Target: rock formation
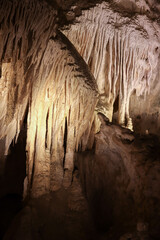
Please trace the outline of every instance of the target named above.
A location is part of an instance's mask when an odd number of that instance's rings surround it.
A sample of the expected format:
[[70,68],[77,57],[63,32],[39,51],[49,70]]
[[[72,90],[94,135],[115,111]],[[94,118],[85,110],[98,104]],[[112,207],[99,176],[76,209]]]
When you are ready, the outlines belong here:
[[[29,233],[28,239],[39,239],[41,235],[37,231],[42,231],[44,240],[47,229],[44,222],[39,222],[33,213],[44,207],[51,210],[50,220],[57,213],[52,207],[63,205],[70,211],[75,207],[83,211],[83,203],[87,212],[88,225],[92,225],[89,219],[90,211],[98,231],[107,231],[107,239],[127,238],[127,236],[140,236],[143,231],[158,240],[158,233],[159,209],[158,204],[160,196],[158,185],[160,181],[159,170],[160,101],[160,2],[156,0],[95,0],[80,1],[70,0],[0,0],[0,189],[0,196],[14,193],[21,194],[23,187],[23,200],[27,202],[27,206],[21,212],[16,224],[25,216],[24,223],[35,232],[35,236]],[[24,225],[22,224],[18,233],[13,233],[15,239],[22,239]],[[102,239],[91,226],[92,239]],[[19,183],[15,186],[12,180],[17,174]],[[137,224],[137,233],[126,233],[127,229],[135,230]],[[36,223],[30,225],[28,220],[33,218]],[[146,232],[141,230],[142,226],[147,226]],[[121,229],[114,235],[119,224]],[[15,173],[10,175],[12,165]],[[122,224],[118,221],[123,215]],[[83,192],[89,203],[84,200]],[[14,228],[10,227],[9,236]],[[58,239],[64,239],[63,233]],[[41,215],[44,219],[47,212]],[[36,208],[36,203],[42,206]],[[59,199],[66,198],[66,202]],[[95,204],[99,206],[94,210]],[[79,179],[82,185],[81,189]]]
[[[160,230],[160,210],[159,206],[160,196],[159,186],[160,178],[159,172],[160,168],[160,153],[159,149],[160,139],[154,135],[141,136],[134,134],[129,130],[116,125],[105,122],[103,115],[100,115],[102,123],[101,130],[95,137],[95,149],[94,153],[86,152],[77,155],[77,163],[80,173],[82,185],[90,206],[96,226],[101,230],[105,232],[108,227],[109,232],[112,225],[116,226],[115,230],[112,229],[112,239],[118,239],[120,232],[130,234],[131,239],[157,239],[160,235],[159,228]],[[149,223],[149,232],[150,238],[139,238],[135,232],[137,223],[138,232],[142,223]],[[110,239],[109,237],[110,233],[107,234],[105,239]],[[127,237],[121,239],[129,239]]]
[[[125,1],[121,1],[128,11],[125,15],[120,12],[115,12],[111,7],[109,3],[104,2],[91,9],[83,11],[81,16],[77,18],[76,24],[72,24],[63,31],[86,61],[97,82],[100,98],[98,105],[98,110],[104,114],[105,114],[111,122],[115,111],[116,111],[115,106],[117,103],[118,113],[118,123],[132,129],[132,119],[143,113],[150,114],[158,114],[157,119],[155,119],[159,122],[159,108],[155,102],[158,97],[155,88],[155,86],[159,88],[159,83],[156,82],[159,78],[159,60],[160,38],[159,25],[156,18],[154,21],[148,16],[142,13],[149,10],[149,6],[143,5],[141,0],[142,6],[136,9],[136,3],[135,6],[135,15],[133,10],[127,8],[127,4],[132,7],[131,3],[125,3]],[[154,127],[147,126],[151,128],[151,131],[155,131]],[[156,126],[159,132],[159,123]]]
[[[31,2],[19,3],[15,2],[6,4],[4,1],[1,8],[4,12],[1,16],[1,75],[1,145],[4,146],[1,151],[1,156],[7,155],[11,142],[17,140],[25,115],[27,113],[27,139],[26,148],[27,156],[26,171],[29,187],[33,189],[32,193],[36,196],[57,188],[61,185],[65,170],[66,184],[71,183],[74,156],[74,152],[78,147],[80,143],[85,150],[90,132],[93,120],[95,106],[97,101],[97,88],[94,79],[90,73],[86,64],[63,34],[56,32],[56,11],[44,4],[35,1]],[[86,139],[83,140],[83,134]]]

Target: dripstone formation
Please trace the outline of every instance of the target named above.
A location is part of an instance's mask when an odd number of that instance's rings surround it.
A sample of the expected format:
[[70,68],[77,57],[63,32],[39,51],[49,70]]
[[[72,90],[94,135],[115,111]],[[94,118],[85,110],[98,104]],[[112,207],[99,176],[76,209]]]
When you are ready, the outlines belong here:
[[[73,1],[53,0],[0,0],[0,194],[4,216],[8,216],[2,223],[0,238],[6,234],[5,239],[86,239],[108,239],[112,240],[121,239],[159,239],[160,210],[158,204],[160,197],[159,187],[160,177],[159,165],[160,105],[160,1],[154,0]],[[11,211],[6,212],[10,205],[15,209],[17,203],[21,203],[12,217]],[[13,217],[19,208],[23,208],[11,224]],[[68,223],[61,234],[61,222]],[[27,234],[24,225],[29,229]],[[16,203],[11,204],[14,197]],[[42,223],[38,218],[43,218]]]

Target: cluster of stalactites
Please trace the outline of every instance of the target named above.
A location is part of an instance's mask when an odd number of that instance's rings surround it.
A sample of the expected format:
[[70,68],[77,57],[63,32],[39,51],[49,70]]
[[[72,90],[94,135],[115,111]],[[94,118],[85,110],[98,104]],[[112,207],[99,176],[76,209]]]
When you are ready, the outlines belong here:
[[11,142],[17,140],[23,121],[30,95],[33,81],[36,75],[38,78],[38,69],[40,64],[49,39],[51,37],[55,34],[55,29],[56,11],[45,4],[35,0],[29,1],[4,1],[0,1],[0,132],[1,146],[3,146],[0,150],[0,156],[7,155]]
[[90,73],[87,66],[81,57],[65,37],[59,33],[57,37],[55,33],[56,25],[56,11],[51,8],[44,2],[34,0],[30,1],[15,1],[1,1],[0,12],[0,21],[1,25],[0,34],[1,45],[0,52],[1,65],[0,84],[0,133],[1,147],[0,156],[7,155],[11,142],[17,140],[22,127],[25,116],[27,116],[27,135],[26,152],[27,156],[26,171],[25,188],[24,197],[30,190],[34,197],[47,193],[60,187],[62,183],[67,186],[71,183],[74,164],[74,152],[80,149],[84,150],[87,146],[92,147],[94,133],[90,139],[90,133],[95,131],[93,124],[95,106],[97,102],[97,87],[94,78]]
[[[62,185],[67,186],[71,184],[72,177],[72,173],[74,166],[74,152],[77,151],[80,146],[84,151],[89,140],[92,125],[94,118],[94,111],[97,100],[97,93],[95,81],[90,74],[86,76],[83,71],[80,71],[81,67],[78,60],[73,57],[71,52],[66,49],[66,45],[62,44],[61,41],[56,41],[50,40],[50,41],[43,57],[43,63],[39,69],[42,74],[38,87],[38,88],[33,84],[32,101],[29,108],[27,142],[29,182],[32,186],[32,191],[35,197],[36,196],[46,192],[56,190]],[[92,81],[92,85],[88,84]]]
[[103,3],[91,9],[84,11],[82,16],[77,19],[77,23],[70,26],[70,28],[63,31],[64,33],[76,47],[78,51],[88,64],[97,82],[100,98],[99,102],[96,110],[105,114],[111,122],[115,110],[114,105],[115,101],[117,101],[118,107],[118,124],[125,125],[132,130],[132,121],[130,117],[130,98],[133,93],[139,96],[143,95],[145,96],[150,93],[151,87],[155,79],[155,69],[157,68],[159,47],[158,40],[151,22],[144,16],[139,16],[135,19],[131,19],[127,17],[123,17],[109,9],[107,3]]

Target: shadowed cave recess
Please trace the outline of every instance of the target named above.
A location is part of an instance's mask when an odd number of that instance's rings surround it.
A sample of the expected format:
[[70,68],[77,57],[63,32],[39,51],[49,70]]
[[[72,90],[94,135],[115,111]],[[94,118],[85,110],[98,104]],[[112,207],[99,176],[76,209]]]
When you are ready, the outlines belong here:
[[7,240],[81,240],[160,240],[160,235],[160,56],[160,0],[78,0],[0,0],[0,239]]

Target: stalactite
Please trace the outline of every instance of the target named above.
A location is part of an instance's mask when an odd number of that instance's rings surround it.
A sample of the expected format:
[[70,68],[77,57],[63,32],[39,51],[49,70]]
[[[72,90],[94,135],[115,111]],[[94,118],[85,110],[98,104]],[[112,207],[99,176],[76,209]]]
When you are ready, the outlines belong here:
[[97,108],[108,117],[110,121],[112,121],[113,113],[113,105],[118,95],[119,97],[118,121],[120,124],[132,129],[132,120],[130,116],[130,98],[135,88],[137,97],[151,95],[151,89],[153,88],[156,78],[155,70],[158,65],[158,54],[154,54],[155,48],[159,47],[159,41],[160,35],[158,31],[158,25],[155,21],[155,27],[153,27],[152,22],[145,16],[136,16],[132,18],[120,16],[117,12],[113,12],[108,3],[102,3],[91,9],[82,11],[82,16],[76,18],[77,22],[66,29],[62,31],[70,40],[74,45],[90,67],[91,71],[96,79],[100,95],[100,99]]
[[[66,37],[61,33],[56,33],[56,11],[45,3],[34,0],[30,1],[22,1],[18,2],[15,0],[13,2],[7,1],[6,6],[4,1],[2,1],[2,8],[4,12],[0,14],[1,32],[0,36],[2,47],[0,50],[0,61],[2,66],[0,84],[0,102],[1,100],[0,109],[0,138],[5,144],[5,152],[1,151],[0,156],[8,153],[9,147],[13,139],[17,140],[26,110],[28,106],[26,154],[27,153],[25,188],[24,197],[29,192],[35,197],[55,190],[62,186],[62,184],[66,187],[70,185],[72,180],[72,173],[74,166],[74,153],[79,144],[87,129],[90,130],[98,95],[97,90],[97,86],[94,78],[90,73],[87,65]],[[84,150],[87,146],[87,140],[83,144]],[[64,147],[64,140],[66,142]],[[89,134],[88,130],[87,139]]]
[[[23,2],[14,0],[13,2],[7,1],[1,1],[0,14],[0,40],[1,44],[0,51],[1,73],[0,90],[0,113],[1,111],[0,123],[1,127],[0,132],[0,137],[5,143],[5,153],[0,154],[7,154],[10,145],[15,136],[17,140],[19,134],[23,117],[28,103],[33,79],[36,74],[37,74],[43,53],[49,38],[55,33],[55,26],[56,11],[50,8],[44,3],[40,3],[36,1]],[[47,26],[53,30],[43,33]],[[44,17],[42,20],[42,14]]]
[[[80,141],[81,137],[87,128],[89,119],[93,116],[94,111],[94,107],[96,103],[96,89],[94,81],[89,72],[85,75],[84,62],[82,66],[82,59],[76,56],[76,52],[69,50],[68,42],[61,38],[56,41],[50,40],[43,57],[43,64],[40,70],[43,74],[38,89],[33,85],[31,109],[30,119],[28,125],[27,146],[27,150],[29,154],[29,158],[32,166],[33,156],[33,151],[35,154],[35,166],[32,191],[35,196],[48,191],[48,182],[50,182],[49,189],[54,190],[58,189],[61,185],[63,180],[64,186],[68,186],[71,183],[72,173],[74,165],[74,154],[76,146]],[[34,142],[36,131],[32,130],[37,126],[37,132],[36,147]],[[47,141],[47,149],[45,148],[46,136],[46,127],[49,141]],[[48,61],[52,63],[49,68]],[[64,147],[64,141],[66,141],[66,147]],[[45,156],[47,150],[48,157]],[[46,163],[46,169],[43,167]],[[32,175],[31,171],[28,176]],[[66,58],[69,54],[70,58]],[[48,100],[48,92],[50,93]],[[50,172],[50,175],[45,174]]]

